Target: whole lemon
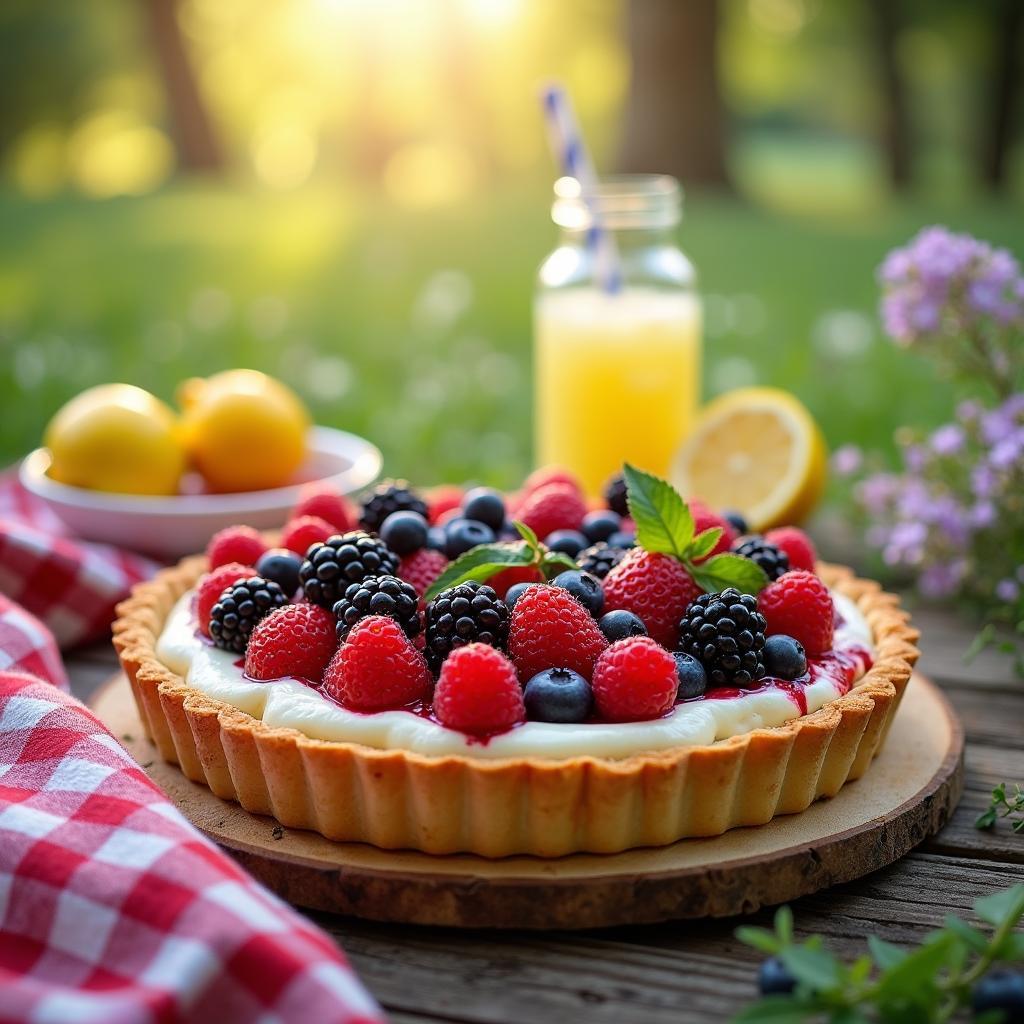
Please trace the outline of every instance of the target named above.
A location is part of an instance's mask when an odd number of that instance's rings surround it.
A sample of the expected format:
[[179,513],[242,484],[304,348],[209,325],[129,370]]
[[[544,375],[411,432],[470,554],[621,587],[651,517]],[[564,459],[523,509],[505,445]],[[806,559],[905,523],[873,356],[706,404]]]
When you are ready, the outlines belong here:
[[237,369],[220,373],[205,379],[195,378],[183,382],[178,392],[186,445],[193,463],[213,491],[228,492],[266,489],[285,485],[304,461],[310,417],[306,407],[292,390],[274,378],[253,370]]
[[45,432],[44,441],[51,454],[50,476],[59,482],[99,491],[149,495],[175,494],[186,465],[186,454],[177,417],[167,405],[145,390],[128,384],[107,384],[88,389],[66,403],[51,420]]

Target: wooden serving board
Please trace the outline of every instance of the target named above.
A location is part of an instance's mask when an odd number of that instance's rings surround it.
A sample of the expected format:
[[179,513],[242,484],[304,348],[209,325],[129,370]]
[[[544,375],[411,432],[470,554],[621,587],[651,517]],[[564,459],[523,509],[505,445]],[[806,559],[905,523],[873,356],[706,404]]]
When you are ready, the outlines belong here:
[[94,701],[95,711],[186,816],[272,890],[296,905],[376,920],[475,928],[569,929],[748,913],[860,877],[894,862],[946,824],[963,790],[963,732],[947,700],[933,684],[916,674],[908,687],[883,750],[863,779],[846,785],[836,797],[755,828],[736,829],[718,837],[684,840],[667,847],[638,849],[614,855],[578,854],[552,860],[525,856],[491,860],[472,855],[434,856],[413,851],[388,851],[362,844],[333,842],[311,832],[282,828],[272,818],[251,814],[185,778],[176,767],[159,760],[154,746],[144,737],[126,678],[115,676]]

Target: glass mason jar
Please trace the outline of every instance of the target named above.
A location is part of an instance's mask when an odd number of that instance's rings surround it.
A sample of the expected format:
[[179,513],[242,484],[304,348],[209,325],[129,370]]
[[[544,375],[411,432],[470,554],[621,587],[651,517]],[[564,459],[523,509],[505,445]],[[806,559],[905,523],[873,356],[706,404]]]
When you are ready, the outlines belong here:
[[593,220],[575,178],[558,179],[551,216],[562,232],[559,244],[540,267],[534,310],[535,447],[538,464],[560,464],[577,474],[590,495],[598,495],[606,481],[627,461],[660,476],[667,476],[674,455],[693,423],[699,400],[702,319],[693,266],[676,244],[675,233],[681,218],[681,191],[676,179],[666,176],[630,175],[606,179],[598,186],[597,201],[603,227],[613,235],[620,257],[622,286],[613,292],[603,291],[596,278],[595,253],[587,238]]

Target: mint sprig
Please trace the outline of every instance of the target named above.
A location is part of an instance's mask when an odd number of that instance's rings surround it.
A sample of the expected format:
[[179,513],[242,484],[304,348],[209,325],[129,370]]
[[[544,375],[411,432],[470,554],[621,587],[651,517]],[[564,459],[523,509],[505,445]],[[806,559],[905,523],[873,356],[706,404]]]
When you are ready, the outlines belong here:
[[[706,592],[713,593],[732,587],[745,593],[756,594],[768,583],[767,575],[755,562],[732,553],[723,553],[706,558],[721,538],[723,528],[713,527],[696,534],[694,519],[686,502],[667,481],[638,469],[627,463],[623,469],[630,514],[636,525],[637,544],[648,552],[670,555],[682,563],[697,584]],[[697,559],[706,559],[698,564]]]
[[923,1024],[944,1024],[970,1004],[972,986],[996,963],[1024,963],[1024,936],[1014,932],[1024,916],[1024,885],[1017,885],[975,901],[974,912],[990,929],[985,931],[953,916],[947,916],[943,928],[929,933],[918,948],[906,950],[873,936],[868,938],[868,952],[847,965],[829,951],[820,935],[798,942],[794,938],[792,912],[784,906],[776,913],[773,931],[743,926],[735,931],[738,939],[762,952],[779,958],[798,984],[792,994],[764,996],[734,1018],[739,1024],[781,1024],[815,1020],[838,1022],[913,1021]]
[[998,818],[1009,818],[1012,824],[1012,829],[1015,834],[1024,835],[1024,787],[1018,784],[1014,786],[1014,792],[1011,796],[1007,794],[1007,783],[999,783],[992,791],[989,807],[975,820],[975,827],[979,829],[989,829],[994,826]]
[[503,570],[512,567],[535,567],[546,580],[566,569],[577,569],[576,563],[564,553],[551,551],[542,545],[533,531],[522,522],[514,522],[515,527],[523,538],[521,542],[507,542],[479,545],[469,550],[450,563],[424,594],[424,600],[430,601],[443,591],[468,581],[484,582]]

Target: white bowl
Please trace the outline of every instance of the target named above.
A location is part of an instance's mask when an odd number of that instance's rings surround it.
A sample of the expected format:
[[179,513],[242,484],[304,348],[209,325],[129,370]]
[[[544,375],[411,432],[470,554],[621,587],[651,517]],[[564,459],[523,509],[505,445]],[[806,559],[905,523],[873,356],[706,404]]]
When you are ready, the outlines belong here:
[[56,482],[46,474],[52,457],[45,447],[33,451],[21,462],[19,477],[24,488],[40,499],[80,538],[124,547],[169,560],[203,550],[212,534],[228,525],[245,524],[261,530],[281,527],[297,501],[304,485],[314,482],[350,495],[377,480],[382,464],[381,452],[370,442],[348,432],[317,426],[310,431],[307,460],[290,485],[268,490],[223,494],[204,494],[173,496],[137,496],[94,491]]

